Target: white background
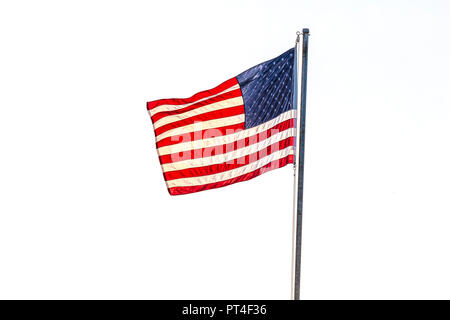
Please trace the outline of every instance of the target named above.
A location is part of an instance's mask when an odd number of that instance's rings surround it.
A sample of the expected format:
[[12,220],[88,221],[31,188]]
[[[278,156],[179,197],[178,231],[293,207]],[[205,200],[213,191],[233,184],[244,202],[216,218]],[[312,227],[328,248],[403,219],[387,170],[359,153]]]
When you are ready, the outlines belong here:
[[219,189],[178,197],[168,196],[155,149],[153,129],[144,103],[160,98],[185,97],[215,86],[254,65],[274,57],[293,46],[296,31],[306,26],[311,29],[307,121],[302,276],[302,299],[450,298],[450,153],[449,149],[450,93],[450,5],[444,1],[4,1],[0,6],[0,298],[58,298],[217,299],[222,298],[289,299],[290,293],[292,205],[292,166],[275,170],[251,181]]

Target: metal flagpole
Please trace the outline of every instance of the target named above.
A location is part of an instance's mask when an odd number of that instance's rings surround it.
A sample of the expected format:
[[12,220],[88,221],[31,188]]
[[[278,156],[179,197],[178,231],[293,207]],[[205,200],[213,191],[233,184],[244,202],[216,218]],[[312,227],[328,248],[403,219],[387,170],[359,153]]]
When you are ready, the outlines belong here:
[[[296,148],[294,164],[294,200],[293,223],[293,244],[291,296],[293,300],[300,300],[300,294],[301,248],[302,224],[303,194],[304,166],[305,132],[306,100],[307,78],[308,47],[309,33],[309,29],[305,28],[302,33],[298,32],[295,45],[294,74],[294,89],[293,102],[296,106],[297,110],[296,137]],[[300,34],[303,35],[302,51],[301,88],[301,96],[299,96],[299,85],[298,81],[300,56]]]

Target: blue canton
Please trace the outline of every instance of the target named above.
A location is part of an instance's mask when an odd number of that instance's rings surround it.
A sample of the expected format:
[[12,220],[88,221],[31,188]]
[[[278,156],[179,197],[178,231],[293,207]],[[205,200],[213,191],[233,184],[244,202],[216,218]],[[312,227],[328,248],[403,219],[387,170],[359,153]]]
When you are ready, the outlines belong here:
[[236,77],[239,83],[244,101],[245,117],[245,128],[247,129],[259,125],[272,119],[289,110],[293,109],[292,97],[293,89],[294,47],[279,56],[273,59],[255,66],[240,74]]

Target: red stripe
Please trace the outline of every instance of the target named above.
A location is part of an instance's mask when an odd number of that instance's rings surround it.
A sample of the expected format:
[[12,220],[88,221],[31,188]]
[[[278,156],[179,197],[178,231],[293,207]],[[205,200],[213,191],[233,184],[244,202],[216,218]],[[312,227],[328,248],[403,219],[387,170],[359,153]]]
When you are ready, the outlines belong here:
[[197,115],[192,117],[177,121],[169,123],[160,127],[155,129],[155,135],[157,136],[167,131],[188,125],[193,124],[196,122],[200,122],[219,119],[238,115],[245,114],[244,105],[232,107],[229,108],[216,110]]
[[160,119],[166,117],[166,116],[177,115],[181,113],[188,112],[203,106],[229,99],[239,97],[242,95],[240,89],[236,89],[209,99],[204,100],[184,108],[171,111],[165,111],[159,112],[152,116],[151,118],[154,123]]
[[165,146],[172,145],[185,142],[204,139],[205,133],[213,133],[211,132],[217,133],[217,136],[222,135],[226,135],[230,134],[230,130],[232,132],[239,130],[245,130],[245,122],[236,124],[217,128],[214,128],[214,131],[210,129],[201,130],[194,132],[187,133],[179,135],[170,136],[161,140],[156,143],[157,148]]
[[189,168],[175,171],[164,172],[164,177],[166,181],[182,178],[196,177],[214,174],[223,172],[244,166],[259,160],[277,151],[282,150],[289,147],[294,145],[294,137],[289,137],[251,154],[235,159],[223,163],[198,167]]
[[275,169],[283,167],[289,163],[293,163],[294,158],[293,155],[289,155],[281,159],[273,161],[265,166],[254,171],[228,180],[197,186],[183,187],[179,187],[169,188],[168,190],[171,195],[178,195],[192,193],[210,189],[223,187],[235,183],[249,180],[266,172]]
[[160,160],[162,164],[189,159],[194,159],[201,158],[207,156],[212,156],[243,148],[271,137],[272,135],[286,130],[294,127],[294,119],[289,119],[282,122],[265,131],[246,138],[235,141],[228,144],[217,146],[185,151],[172,154],[169,154],[160,156]]
[[161,99],[153,101],[147,102],[147,109],[150,110],[160,105],[167,104],[177,105],[191,103],[203,98],[213,95],[217,94],[239,83],[235,77],[224,82],[218,86],[212,89],[200,92],[194,95],[189,98],[179,99]]

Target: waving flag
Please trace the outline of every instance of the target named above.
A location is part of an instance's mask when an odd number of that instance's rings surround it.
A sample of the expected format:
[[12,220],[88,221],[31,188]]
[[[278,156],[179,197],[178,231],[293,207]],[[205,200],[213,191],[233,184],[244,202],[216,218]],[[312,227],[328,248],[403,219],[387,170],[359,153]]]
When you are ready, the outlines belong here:
[[157,151],[168,190],[171,195],[186,194],[224,186],[251,179],[267,171],[282,167],[294,161],[294,144],[296,111],[293,104],[293,91],[294,47],[276,58],[260,64],[244,72],[212,89],[200,92],[187,99],[164,99],[148,102],[147,108],[154,126]]

